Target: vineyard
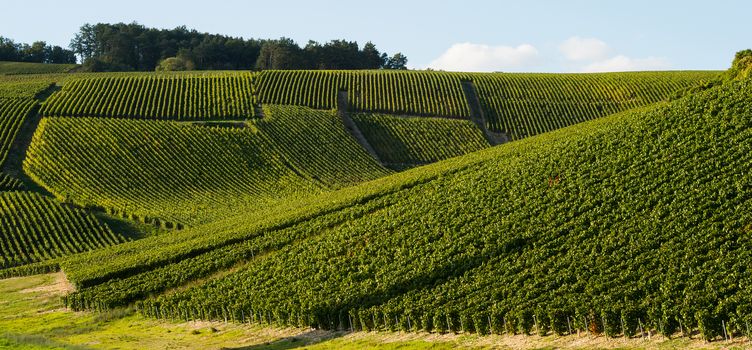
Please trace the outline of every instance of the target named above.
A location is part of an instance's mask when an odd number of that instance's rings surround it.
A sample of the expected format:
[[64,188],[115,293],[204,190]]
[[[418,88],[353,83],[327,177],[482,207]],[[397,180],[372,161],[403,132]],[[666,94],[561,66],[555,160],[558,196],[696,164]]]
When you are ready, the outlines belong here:
[[253,77],[251,73],[207,73],[205,74],[172,74],[150,75],[126,74],[73,80],[65,84],[60,92],[56,93],[42,106],[41,114],[48,116],[89,116],[131,118],[176,120],[235,119],[254,118]]
[[63,201],[70,201],[84,207],[104,208],[113,214],[169,228],[185,225],[192,225],[225,216],[242,208],[252,210],[274,200],[318,190],[318,186],[301,177],[283,161],[279,155],[248,128],[239,129],[197,126],[178,122],[101,118],[43,118],[36,132],[23,166],[27,173]]
[[471,81],[475,84],[479,100],[489,129],[496,132],[504,132],[514,139],[519,139],[600,117],[664,100],[676,91],[717,77],[719,72],[654,72],[587,74],[512,74],[505,73],[475,74],[433,72],[319,71],[265,71],[258,75],[258,99],[262,103],[296,105],[322,109],[331,109],[337,106],[338,91],[347,91],[350,111],[378,113],[469,118],[471,112],[460,82]]
[[13,191],[22,190],[24,187],[21,181],[9,175],[4,173],[0,173],[0,192],[5,191]]
[[390,173],[374,160],[346,131],[340,119],[335,112],[316,110],[303,107],[271,105],[266,105],[263,110],[266,118],[255,121],[254,124],[268,143],[269,148],[277,147],[298,172],[326,187],[340,187],[374,179]]
[[31,99],[0,99],[0,166],[5,162],[11,145],[15,138],[23,121],[29,114],[33,112],[36,105],[35,101]]
[[355,114],[353,119],[370,144],[376,151],[380,160],[397,168],[426,164],[480,150],[489,146],[482,133],[471,121],[464,120],[433,118],[406,118],[387,115],[373,114]]
[[474,74],[470,76],[476,87],[481,106],[486,117],[489,129],[504,132],[514,139],[519,139],[558,129],[570,125],[664,100],[676,91],[695,85],[699,82],[712,80],[718,76],[718,72],[641,72],[637,73],[575,74]]
[[84,207],[102,208],[115,215],[170,228],[196,225],[226,216],[239,210],[254,211],[276,201],[369,180],[389,174],[348,135],[335,113],[299,107],[265,106],[266,118],[230,127],[237,124],[191,124],[168,121],[150,121],[108,118],[59,117],[43,119],[35,135],[24,164],[26,172],[61,200],[72,202]]
[[[0,192],[0,261],[0,270],[15,266],[37,262],[77,253],[101,248],[125,242],[123,237],[114,233],[106,226],[101,225],[93,216],[82,211],[59,204],[52,199],[35,193],[25,192]],[[7,178],[2,177],[0,183],[5,182]]]
[[460,83],[461,75],[453,73],[431,72],[347,71],[264,71],[258,75],[258,99],[261,104],[277,104],[305,106],[320,109],[333,109],[337,107],[338,91],[347,91],[349,106],[353,111],[363,111],[418,115],[469,117],[469,108]]
[[0,75],[32,74],[64,73],[68,72],[78,66],[74,64],[57,64],[41,63],[19,62],[14,62],[0,61]]
[[[74,308],[106,308],[139,300],[138,307],[146,315],[179,319],[208,319],[345,329],[496,333],[566,334],[578,331],[630,336],[640,327],[669,335],[680,330],[698,330],[706,340],[721,336],[723,331],[741,335],[752,320],[747,283],[752,279],[746,267],[752,242],[748,239],[750,216],[748,212],[750,175],[746,170],[752,148],[751,127],[752,81],[729,84],[669,103],[606,118],[394,175],[316,198],[287,202],[266,212],[239,216],[166,236],[159,236],[77,256],[63,264],[67,274],[81,289],[67,299]],[[238,271],[162,296],[145,298],[165,288],[207,275],[209,271],[234,266],[240,261],[246,261]]]
[[[458,73],[419,71],[259,71],[68,73],[64,69],[17,75],[0,62],[0,166],[0,208],[0,278],[62,270],[76,290],[62,298],[66,306],[75,311],[134,309],[144,316],[164,319],[220,321],[330,330],[562,335],[578,333],[631,337],[642,333],[699,334],[707,340],[750,334],[752,289],[751,253],[752,80],[719,78],[719,72],[651,72],[590,74]],[[515,141],[493,147],[495,135]]]

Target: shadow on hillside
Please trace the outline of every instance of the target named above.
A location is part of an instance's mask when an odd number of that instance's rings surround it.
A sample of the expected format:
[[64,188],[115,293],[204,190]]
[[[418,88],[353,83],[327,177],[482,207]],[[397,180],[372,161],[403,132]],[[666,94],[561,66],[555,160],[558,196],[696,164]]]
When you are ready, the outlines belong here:
[[275,341],[260,344],[238,347],[226,347],[221,349],[228,350],[284,350],[301,348],[341,337],[349,333],[347,332],[336,332],[317,330],[312,329],[301,334],[282,338]]

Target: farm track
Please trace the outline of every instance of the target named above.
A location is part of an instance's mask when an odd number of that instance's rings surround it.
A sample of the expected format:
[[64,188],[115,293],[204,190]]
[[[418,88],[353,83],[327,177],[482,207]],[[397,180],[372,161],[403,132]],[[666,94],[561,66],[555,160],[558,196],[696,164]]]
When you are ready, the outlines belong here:
[[341,91],[338,93],[337,104],[337,113],[341,118],[346,129],[365,150],[378,162],[383,165],[383,163],[378,156],[374,148],[370,144],[349,115],[348,110],[348,96],[346,91]]

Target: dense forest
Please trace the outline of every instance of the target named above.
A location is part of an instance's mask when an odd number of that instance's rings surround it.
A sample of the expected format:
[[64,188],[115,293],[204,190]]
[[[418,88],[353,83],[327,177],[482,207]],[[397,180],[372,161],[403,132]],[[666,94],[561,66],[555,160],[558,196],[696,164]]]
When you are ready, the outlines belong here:
[[99,23],[94,25],[88,24],[83,25],[70,43],[71,50],[79,56],[85,70],[96,71],[143,71],[164,70],[271,69],[406,69],[407,58],[401,52],[390,56],[379,51],[373,43],[368,42],[361,48],[356,41],[334,40],[323,44],[310,40],[303,48],[290,38],[270,39],[247,39],[199,32],[182,26],[174,29],[162,29],[148,28],[137,23],[123,23],[111,24]]
[[57,46],[48,45],[45,41],[37,41],[31,44],[17,43],[12,39],[0,36],[0,61],[32,62],[35,63],[76,63],[76,58],[73,51]]

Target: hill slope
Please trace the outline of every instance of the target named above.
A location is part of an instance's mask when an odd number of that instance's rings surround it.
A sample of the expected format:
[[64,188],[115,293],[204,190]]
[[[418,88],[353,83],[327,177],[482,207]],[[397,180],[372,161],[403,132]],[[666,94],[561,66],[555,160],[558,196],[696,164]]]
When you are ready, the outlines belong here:
[[71,201],[85,207],[100,207],[116,214],[150,223],[168,222],[168,226],[196,225],[239,213],[257,210],[280,200],[340,187],[386,175],[390,172],[379,165],[348,135],[334,113],[299,107],[267,107],[267,119],[244,123],[195,124],[170,121],[150,121],[126,119],[71,117],[44,118],[36,132],[24,164],[24,170],[39,183],[62,200]]
[[[720,334],[722,323],[738,334],[752,318],[750,275],[752,180],[748,170],[752,147],[752,82],[746,79],[672,102],[605,118],[394,175],[359,186],[207,225],[173,235],[151,238],[77,256],[65,263],[65,271],[82,289],[67,300],[76,308],[118,306],[162,290],[172,282],[176,286],[243,262],[241,269],[139,304],[143,313],[161,317],[246,320],[309,325],[331,328],[386,329],[466,330],[484,333],[512,328],[529,333],[535,324],[539,332],[565,333],[568,327],[631,334],[639,324],[670,335],[681,324],[684,329],[699,329],[708,340]],[[140,290],[125,296],[105,292],[117,284],[119,291]]]

